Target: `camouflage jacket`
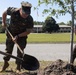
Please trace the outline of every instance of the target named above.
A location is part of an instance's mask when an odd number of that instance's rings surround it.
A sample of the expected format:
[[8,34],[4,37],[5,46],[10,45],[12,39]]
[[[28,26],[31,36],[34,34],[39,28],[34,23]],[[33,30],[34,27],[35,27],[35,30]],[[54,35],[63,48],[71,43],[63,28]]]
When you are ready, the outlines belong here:
[[19,10],[15,10],[18,8],[9,7],[7,10],[7,15],[10,15],[10,22],[9,29],[13,35],[16,35],[21,33],[25,31],[27,30],[25,29],[29,29],[33,28],[33,19],[31,15],[30,15],[26,18],[22,18],[20,15],[20,14]]

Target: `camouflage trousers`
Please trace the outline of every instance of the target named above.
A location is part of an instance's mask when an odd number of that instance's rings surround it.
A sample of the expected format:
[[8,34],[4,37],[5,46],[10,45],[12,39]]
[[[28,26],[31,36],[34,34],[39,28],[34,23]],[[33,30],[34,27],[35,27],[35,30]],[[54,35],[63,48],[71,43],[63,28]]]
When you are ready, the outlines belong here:
[[[15,44],[12,40],[12,39],[7,37],[6,42],[6,50],[5,48],[6,52],[7,53],[12,54],[13,50],[13,48]],[[18,37],[17,43],[23,51],[24,53],[24,49],[26,46],[27,42],[27,38],[23,37],[19,38]],[[23,55],[17,47],[17,57],[22,58],[23,56]],[[10,56],[4,56],[4,58],[2,58],[6,61],[9,61],[10,60]],[[20,61],[16,59],[16,64],[19,64],[20,62]]]

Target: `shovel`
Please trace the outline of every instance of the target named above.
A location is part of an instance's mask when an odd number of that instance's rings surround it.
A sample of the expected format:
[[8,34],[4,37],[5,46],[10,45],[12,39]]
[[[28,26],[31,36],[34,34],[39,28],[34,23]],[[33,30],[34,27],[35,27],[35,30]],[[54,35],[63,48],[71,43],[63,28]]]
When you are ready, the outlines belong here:
[[23,59],[12,55],[11,54],[0,51],[0,54],[7,55],[11,57],[11,58],[18,59],[18,60],[23,62],[20,63],[24,69],[31,71],[37,70],[39,67],[39,63],[37,59],[33,56],[26,54],[24,54]]
[[[19,58],[7,53],[5,53],[1,51],[0,52],[1,54],[8,55],[13,58],[18,59],[20,61],[22,61],[21,64],[24,69],[29,70],[31,71],[36,70],[38,69],[40,65],[38,60],[33,56],[26,54],[24,54],[19,45],[15,42],[15,43],[20,51],[23,55],[23,59]],[[12,39],[14,38],[8,29],[7,27],[6,29],[10,35]]]

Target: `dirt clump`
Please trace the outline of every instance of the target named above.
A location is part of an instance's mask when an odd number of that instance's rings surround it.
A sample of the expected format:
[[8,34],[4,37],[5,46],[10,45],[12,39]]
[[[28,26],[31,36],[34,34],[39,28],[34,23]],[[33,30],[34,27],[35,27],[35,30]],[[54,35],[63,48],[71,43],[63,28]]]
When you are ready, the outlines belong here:
[[49,65],[45,68],[44,69],[43,75],[76,75],[76,66],[73,65],[63,61],[60,59],[58,59],[58,60],[54,62],[50,65]]

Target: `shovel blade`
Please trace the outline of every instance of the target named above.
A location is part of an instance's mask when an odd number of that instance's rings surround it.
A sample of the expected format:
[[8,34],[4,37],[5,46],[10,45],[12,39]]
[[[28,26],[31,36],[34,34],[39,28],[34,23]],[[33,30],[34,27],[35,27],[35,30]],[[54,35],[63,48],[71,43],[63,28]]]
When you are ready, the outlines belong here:
[[26,69],[26,70],[30,70],[31,71],[39,69],[39,65],[40,67],[39,62],[34,56],[33,56],[26,54],[25,54],[23,58],[24,61],[22,63],[22,67]]

